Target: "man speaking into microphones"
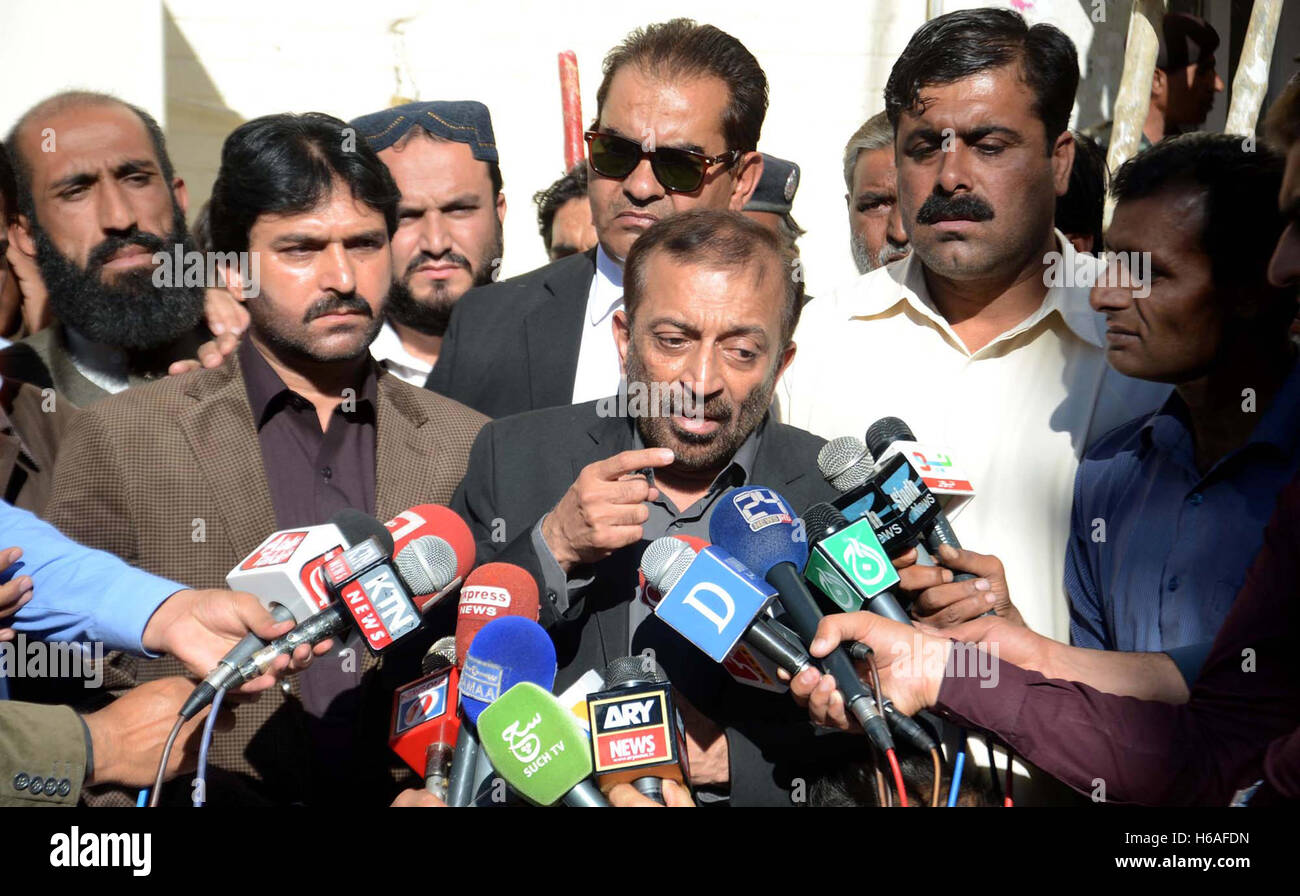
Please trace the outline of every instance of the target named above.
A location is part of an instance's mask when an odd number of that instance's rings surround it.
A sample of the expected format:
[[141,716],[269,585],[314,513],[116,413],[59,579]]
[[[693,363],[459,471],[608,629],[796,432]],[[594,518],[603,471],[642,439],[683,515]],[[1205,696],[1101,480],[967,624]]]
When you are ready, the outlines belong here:
[[613,329],[627,383],[618,396],[489,422],[474,445],[465,481],[451,506],[472,525],[481,558],[505,560],[527,568],[542,584],[540,620],[556,641],[561,691],[589,669],[603,669],[610,658],[651,651],[675,688],[697,712],[686,713],[690,779],[701,802],[728,799],[734,805],[791,805],[790,783],[805,763],[836,747],[836,738],[817,737],[787,695],[743,684],[657,617],[649,602],[639,598],[637,569],[647,544],[666,534],[707,538],[710,516],[723,497],[752,482],[776,486],[800,509],[836,495],[817,473],[816,457],[823,440],[767,419],[776,382],[796,352],[792,337],[801,306],[801,284],[789,275],[793,258],[777,238],[740,215],[714,211],[689,211],[659,222],[639,236],[626,260],[624,310],[614,314]]

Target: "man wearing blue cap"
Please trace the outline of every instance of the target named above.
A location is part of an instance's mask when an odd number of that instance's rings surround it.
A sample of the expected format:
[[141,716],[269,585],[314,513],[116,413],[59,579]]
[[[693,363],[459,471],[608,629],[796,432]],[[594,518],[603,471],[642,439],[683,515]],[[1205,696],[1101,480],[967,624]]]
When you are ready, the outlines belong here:
[[435,101],[410,103],[357,118],[351,124],[387,166],[401,193],[398,229],[392,239],[394,275],[386,323],[371,346],[371,354],[392,374],[414,385],[423,386],[439,356],[453,306],[470,289],[493,281],[501,263],[506,206],[497,150],[488,107],[476,101]]
[[805,231],[797,223],[791,214],[792,206],[800,181],[800,169],[796,163],[761,152],[763,167],[759,182],[752,196],[743,209],[745,215],[780,235],[793,247]]

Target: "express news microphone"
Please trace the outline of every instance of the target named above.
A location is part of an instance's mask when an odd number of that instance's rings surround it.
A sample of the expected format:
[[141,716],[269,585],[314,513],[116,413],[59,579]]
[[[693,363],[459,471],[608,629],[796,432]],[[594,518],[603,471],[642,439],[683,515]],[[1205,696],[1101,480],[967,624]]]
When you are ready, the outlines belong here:
[[594,766],[587,734],[574,717],[548,690],[530,682],[523,682],[509,689],[481,713],[477,722],[483,746],[498,774],[517,792],[536,805],[549,806],[562,800],[566,805],[584,807],[608,807],[608,803],[590,779]]
[[[536,621],[539,611],[539,591],[535,580],[525,569],[509,563],[487,563],[468,575],[461,589],[455,633],[455,654],[458,667],[464,666],[471,645],[481,630],[492,620],[508,616],[517,616]],[[458,679],[458,711],[461,721],[452,762],[447,802],[448,806],[465,807],[473,801],[476,781],[475,769],[480,751],[478,738],[472,721],[466,721],[464,700],[460,695]]]
[[808,508],[803,516],[807,541],[811,548],[808,563],[804,571],[805,578],[814,585],[845,613],[864,609],[910,625],[910,619],[890,589],[899,582],[899,577],[868,520],[859,519],[851,523],[830,503],[818,503]]
[[[809,551],[801,528],[795,526],[796,515],[787,501],[770,488],[750,487],[731,492],[718,502],[710,522],[710,540],[731,552],[735,559],[774,586],[795,630],[807,645],[811,643],[823,616],[800,574],[808,559]],[[849,655],[839,646],[821,661],[824,669],[833,675],[848,707],[876,747],[883,753],[894,747],[886,722],[876,709],[872,696],[859,679]]]
[[647,581],[663,595],[653,611],[660,619],[717,662],[722,663],[742,641],[794,676],[811,663],[807,652],[791,645],[770,623],[764,612],[777,596],[777,591],[757,577],[729,553],[714,544],[697,553],[689,545],[667,535],[652,542],[643,555],[641,569]]
[[605,794],[618,783],[630,781],[637,790],[651,800],[663,805],[662,779],[671,779],[685,786],[689,776],[682,771],[686,755],[684,727],[674,705],[668,678],[649,655],[616,658],[606,667],[603,691],[588,695],[587,702],[595,776],[600,791]]
[[458,673],[455,662],[455,639],[449,636],[434,643],[422,658],[420,678],[398,689],[395,693],[389,740],[390,748],[416,772],[425,778],[427,791],[445,801],[453,752],[459,729],[459,718],[456,701]]

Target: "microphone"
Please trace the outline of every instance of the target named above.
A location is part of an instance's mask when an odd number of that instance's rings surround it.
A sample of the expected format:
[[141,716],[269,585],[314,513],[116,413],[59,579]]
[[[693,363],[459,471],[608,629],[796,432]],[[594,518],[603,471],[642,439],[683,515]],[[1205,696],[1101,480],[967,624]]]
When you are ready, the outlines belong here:
[[394,540],[394,555],[400,552],[412,541],[426,535],[434,535],[444,540],[451,546],[457,559],[456,578],[464,581],[473,568],[476,557],[476,546],[471,532],[465,521],[447,507],[435,504],[421,504],[409,508],[384,524]]
[[[182,708],[181,715],[188,720],[208,703],[220,688],[230,688],[264,675],[278,656],[290,654],[302,643],[314,645],[357,627],[371,653],[380,653],[420,628],[420,613],[409,592],[439,596],[454,582],[455,569],[446,550],[416,542],[409,543],[403,552],[426,550],[444,558],[444,565],[427,576],[424,564],[411,564],[413,579],[408,585],[393,568],[378,536],[371,536],[326,562],[322,569],[323,581],[334,602],[237,664],[224,659],[196,690]],[[436,535],[420,537],[437,542]]]
[[[513,615],[536,621],[539,610],[539,590],[533,577],[520,567],[506,563],[488,563],[469,574],[461,588],[455,634],[455,655],[459,666],[463,667],[471,645],[481,630],[494,619]],[[464,698],[458,698],[458,711],[461,722],[453,755],[447,801],[448,806],[465,807],[472,802],[475,790],[475,773],[480,747],[474,725],[465,719]]]
[[[926,550],[937,557],[939,547],[946,544],[960,550],[961,545],[944,512],[931,492],[926,482],[907,460],[907,452],[921,449],[912,432],[905,422],[895,417],[884,417],[873,423],[867,431],[867,441],[874,451],[890,453],[891,459],[901,459],[904,467],[892,479],[899,483],[900,493],[918,493],[918,501],[923,501],[926,497],[935,502],[933,514],[927,514],[926,521],[920,524],[925,538]],[[973,492],[967,480],[942,479],[938,481],[964,487],[968,498]],[[965,581],[977,577],[969,573],[955,574],[954,581]],[[926,455],[920,454],[923,461]]]
[[920,540],[921,532],[908,516],[881,487],[875,476],[876,468],[875,459],[864,443],[855,437],[845,436],[828,441],[819,452],[818,465],[824,479],[842,494],[831,504],[849,519],[866,519],[889,557],[897,557],[911,548]]
[[648,798],[664,806],[662,779],[672,779],[686,787],[687,775],[682,771],[686,755],[683,724],[674,706],[667,677],[649,655],[617,658],[608,665],[605,672],[604,691],[589,695],[587,700],[595,776],[600,791],[605,794],[616,784],[627,781]]
[[803,516],[807,541],[813,547],[803,575],[844,612],[853,612],[865,607],[872,612],[908,624],[912,622],[890,589],[899,582],[899,577],[867,520],[859,519],[851,523],[830,503],[818,503],[807,509]]
[[454,638],[444,637],[430,647],[421,662],[422,677],[398,689],[395,693],[389,740],[389,747],[417,773],[425,777],[427,790],[445,801],[452,755],[459,728],[459,720],[454,699],[458,681],[458,670],[455,665]]
[[723,663],[742,640],[754,650],[791,674],[792,678],[812,662],[805,650],[795,648],[772,627],[764,612],[776,597],[777,591],[758,579],[734,557],[714,544],[697,553],[689,545],[666,535],[651,543],[643,554],[640,568],[649,583],[663,595],[654,610],[655,615],[718,663]]
[[529,681],[512,686],[480,714],[478,724],[483,746],[498,774],[518,793],[536,805],[549,806],[561,801],[570,806],[607,807],[608,803],[590,779],[594,766],[587,736],[571,713],[544,688]]
[[[796,516],[789,503],[771,488],[749,487],[729,493],[717,504],[710,522],[710,540],[731,552],[737,561],[765,578],[777,591],[795,630],[805,643],[811,643],[822,616],[800,573],[808,559],[809,551],[801,529],[794,527]],[[894,747],[886,722],[875,707],[873,698],[858,677],[849,655],[838,646],[822,660],[823,669],[833,675],[848,707],[873,743],[884,753]]]
[[905,422],[895,416],[878,419],[869,429],[865,437],[872,450],[883,462],[895,454],[903,454],[937,499],[946,514],[953,515],[974,496],[975,490],[968,476],[952,458],[949,450],[918,442]]

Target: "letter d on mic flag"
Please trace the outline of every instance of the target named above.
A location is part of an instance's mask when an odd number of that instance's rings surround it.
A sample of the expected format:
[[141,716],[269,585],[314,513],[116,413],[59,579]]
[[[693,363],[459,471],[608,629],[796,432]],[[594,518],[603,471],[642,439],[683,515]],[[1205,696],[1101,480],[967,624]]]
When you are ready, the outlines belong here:
[[725,551],[714,545],[701,551],[676,584],[661,600],[654,613],[717,662],[723,662],[755,619],[776,598],[776,590],[751,572]]

